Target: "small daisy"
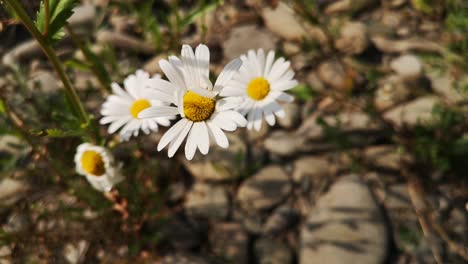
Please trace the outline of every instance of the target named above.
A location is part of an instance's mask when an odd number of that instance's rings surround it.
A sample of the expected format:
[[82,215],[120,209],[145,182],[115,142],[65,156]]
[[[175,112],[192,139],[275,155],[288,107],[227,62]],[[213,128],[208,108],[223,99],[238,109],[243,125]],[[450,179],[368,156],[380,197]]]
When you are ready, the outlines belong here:
[[[116,83],[112,83],[113,94],[108,96],[101,109],[101,114],[103,117],[100,121],[101,124],[110,124],[107,132],[111,134],[122,128],[119,133],[121,140],[128,141],[132,135],[136,137],[139,133],[140,129],[146,134],[158,130],[158,125],[166,126],[170,126],[170,119],[163,117],[143,119],[138,119],[138,114],[143,110],[152,106],[164,105],[158,97],[158,93],[151,89],[147,84],[150,79],[149,74],[139,69],[135,74],[129,75],[124,81],[124,90]],[[161,76],[156,76],[152,78],[157,80]]]
[[226,98],[220,99],[216,97],[228,84],[241,65],[241,60],[236,59],[227,64],[213,86],[209,78],[209,64],[210,54],[207,46],[200,44],[194,52],[190,46],[184,45],[181,52],[181,59],[171,55],[168,60],[161,60],[159,64],[169,81],[158,79],[152,79],[152,86],[165,95],[160,98],[176,106],[158,106],[145,109],[139,114],[139,118],[153,118],[163,116],[174,116],[179,115],[183,118],[172,126],[162,137],[157,147],[158,151],[168,145],[168,156],[172,157],[186,137],[185,155],[188,160],[192,159],[197,149],[203,154],[209,153],[210,139],[223,148],[227,148],[229,144],[224,131],[233,131],[238,127],[244,127],[247,123],[246,119],[234,109],[241,101],[237,98]]
[[84,143],[78,146],[74,159],[77,173],[84,176],[94,188],[100,191],[107,192],[111,190],[113,186],[124,179],[120,173],[120,168],[115,163],[112,155],[105,148],[87,143]]
[[263,115],[270,126],[274,126],[275,122],[275,116],[281,118],[285,117],[285,113],[279,102],[292,102],[294,98],[290,95],[284,92],[296,86],[299,83],[293,79],[294,73],[290,68],[290,62],[281,57],[275,61],[275,51],[270,51],[266,57],[262,48],[257,51],[250,50],[247,55],[241,55],[242,66],[237,74],[227,88],[220,92],[220,96],[232,96],[245,99],[238,109],[243,116],[247,115],[248,122],[247,127],[249,129],[255,128],[258,132],[261,128]]

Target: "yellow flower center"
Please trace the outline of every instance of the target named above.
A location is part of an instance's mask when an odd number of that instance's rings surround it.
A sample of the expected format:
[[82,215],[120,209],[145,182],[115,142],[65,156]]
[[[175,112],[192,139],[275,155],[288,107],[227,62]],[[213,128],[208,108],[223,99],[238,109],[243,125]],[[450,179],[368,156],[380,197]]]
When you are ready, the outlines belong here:
[[192,121],[197,122],[203,121],[209,119],[213,112],[214,112],[215,108],[216,101],[213,99],[201,96],[191,91],[188,91],[183,98],[184,113],[186,118]]
[[98,152],[94,151],[85,151],[82,155],[81,159],[81,163],[83,170],[90,174],[94,176],[100,176],[104,174],[105,172],[105,165],[103,160],[101,156]]
[[150,107],[151,105],[151,104],[148,100],[142,99],[134,101],[134,102],[130,108],[131,115],[135,118],[138,119],[138,114],[143,110]]
[[260,77],[253,79],[248,85],[247,90],[247,94],[254,100],[258,101],[263,99],[267,96],[270,91],[270,85],[266,79],[262,77]]

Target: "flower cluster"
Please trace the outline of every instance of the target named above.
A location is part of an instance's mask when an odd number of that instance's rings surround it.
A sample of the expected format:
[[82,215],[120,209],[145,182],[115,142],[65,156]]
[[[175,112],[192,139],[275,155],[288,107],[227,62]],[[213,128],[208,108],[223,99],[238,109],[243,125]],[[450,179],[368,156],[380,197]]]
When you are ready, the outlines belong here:
[[[139,70],[125,79],[123,89],[116,83],[112,83],[113,94],[108,96],[101,109],[101,124],[110,124],[107,132],[111,134],[119,131],[120,139],[126,141],[139,135],[140,130],[147,134],[158,131],[159,126],[171,126],[159,141],[157,148],[159,152],[167,146],[169,158],[173,156],[185,140],[185,157],[191,161],[197,150],[206,155],[212,142],[223,148],[227,148],[229,144],[225,131],[234,131],[239,127],[260,130],[264,118],[269,126],[274,126],[277,118],[283,118],[285,113],[280,103],[293,101],[293,97],[285,92],[297,85],[290,63],[283,58],[275,59],[275,51],[269,51],[267,55],[262,48],[257,51],[252,50],[227,64],[213,84],[210,78],[210,53],[207,45],[199,44],[194,51],[189,45],[183,45],[180,57],[174,56],[159,61],[159,65],[167,80],[158,75],[151,77],[146,72]],[[101,173],[98,164],[87,166],[87,156],[77,153],[77,171],[87,176]],[[171,125],[171,121],[178,118],[179,120]]]

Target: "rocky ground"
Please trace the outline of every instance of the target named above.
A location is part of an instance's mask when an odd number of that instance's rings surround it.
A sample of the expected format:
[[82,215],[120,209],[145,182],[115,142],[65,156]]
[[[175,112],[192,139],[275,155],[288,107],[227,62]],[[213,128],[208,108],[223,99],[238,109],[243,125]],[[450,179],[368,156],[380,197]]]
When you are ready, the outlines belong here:
[[[35,149],[15,135],[0,135],[1,174],[0,187],[0,263],[241,263],[281,264],[286,263],[464,263],[462,250],[468,248],[468,189],[466,174],[467,144],[459,146],[457,142],[467,142],[466,58],[468,51],[450,47],[466,40],[467,21],[462,34],[448,30],[449,4],[422,5],[428,1],[391,0],[387,1],[310,1],[317,4],[315,9],[305,1],[229,1],[209,8],[176,34],[170,23],[160,22],[163,45],[150,36],[141,19],[146,9],[133,8],[143,1],[96,1],[83,1],[69,23],[76,33],[90,42],[90,49],[104,61],[113,81],[121,82],[124,76],[141,67],[152,74],[161,73],[156,61],[178,52],[181,43],[207,43],[212,52],[213,72],[218,73],[224,63],[251,49],[274,49],[290,60],[300,85],[292,91],[296,101],[285,105],[286,115],[274,128],[264,124],[259,132],[241,130],[229,134],[229,149],[212,148],[207,156],[198,155],[190,163],[181,155],[172,161],[155,149],[162,132],[121,144],[108,135],[116,157],[124,163],[128,179],[117,188],[127,204],[128,218],[122,219],[117,207],[92,189],[71,170],[73,148],[79,142],[77,138],[39,139],[48,150]],[[56,123],[51,106],[59,103],[60,83],[38,46],[19,25],[5,23],[0,27],[2,68],[11,69],[0,73],[0,85],[14,108],[32,130]],[[57,47],[87,108],[97,116],[104,94],[100,82],[86,66],[83,54],[67,36]],[[427,229],[417,208],[430,208],[435,223]],[[413,178],[423,186],[425,201],[421,207],[414,193]],[[155,4],[149,13],[158,14],[158,8],[170,8],[172,1]],[[188,12],[195,4],[180,6],[180,12]],[[455,145],[462,154],[461,159],[450,151]],[[58,166],[47,162],[47,157],[57,160]],[[441,226],[447,237],[436,231]]]

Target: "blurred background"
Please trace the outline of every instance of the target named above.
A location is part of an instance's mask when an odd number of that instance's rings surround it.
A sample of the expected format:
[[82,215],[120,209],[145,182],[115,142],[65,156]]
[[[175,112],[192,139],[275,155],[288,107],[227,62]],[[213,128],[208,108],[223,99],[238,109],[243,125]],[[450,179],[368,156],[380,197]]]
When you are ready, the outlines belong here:
[[[190,163],[181,152],[169,160],[166,151],[156,152],[156,145],[165,130],[122,143],[103,126],[99,130],[118,161],[122,162],[125,179],[114,192],[104,195],[94,189],[74,171],[73,156],[83,135],[64,98],[60,80],[39,46],[26,29],[1,6],[0,15],[0,263],[302,263],[466,263],[468,259],[468,132],[468,2],[464,0],[385,0],[231,1],[81,0],[77,5],[61,40],[53,46],[87,110],[97,119],[111,81],[121,83],[126,76],[141,68],[152,74],[162,73],[157,62],[171,55],[178,55],[182,44],[197,45],[204,42],[211,49],[211,75],[217,75],[228,61],[252,49],[272,50],[289,61],[300,84],[290,91],[296,101],[283,105],[287,115],[271,128],[265,122],[259,132],[241,129],[229,134],[230,148],[211,147],[207,157],[198,153]],[[21,0],[31,19],[35,18],[41,2]]]

